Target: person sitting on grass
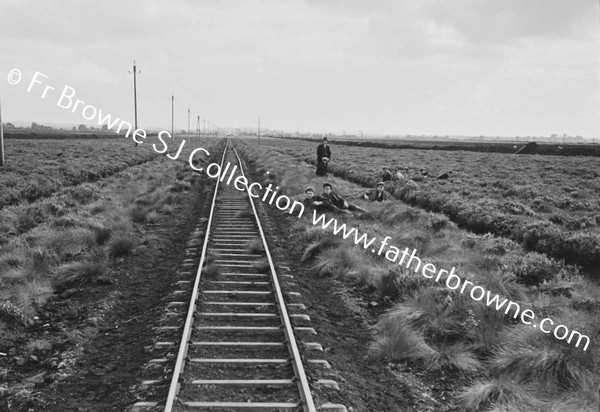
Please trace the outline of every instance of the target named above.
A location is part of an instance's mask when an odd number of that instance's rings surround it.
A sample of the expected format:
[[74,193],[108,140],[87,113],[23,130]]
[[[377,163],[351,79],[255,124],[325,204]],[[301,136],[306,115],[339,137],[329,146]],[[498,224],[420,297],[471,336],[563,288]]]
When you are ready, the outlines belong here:
[[389,200],[391,195],[385,189],[385,185],[383,181],[377,182],[376,189],[372,189],[363,195],[363,199],[368,200],[380,202]]
[[326,199],[327,202],[338,209],[339,209],[345,213],[349,213],[349,211],[357,211],[367,213],[368,211],[358,206],[348,202],[341,196],[333,191],[331,183],[324,183],[323,187],[324,191],[321,195],[322,198]]
[[305,208],[310,211],[314,209],[318,213],[334,212],[345,213],[351,213],[347,211],[340,209],[333,205],[332,205],[330,201],[320,196],[315,196],[313,187],[307,187],[305,190],[306,197],[303,201]]
[[319,196],[314,196],[314,187],[306,187],[305,192],[306,197],[303,201],[305,208],[310,211],[314,209],[315,210],[320,213],[324,212],[325,206],[325,200]]

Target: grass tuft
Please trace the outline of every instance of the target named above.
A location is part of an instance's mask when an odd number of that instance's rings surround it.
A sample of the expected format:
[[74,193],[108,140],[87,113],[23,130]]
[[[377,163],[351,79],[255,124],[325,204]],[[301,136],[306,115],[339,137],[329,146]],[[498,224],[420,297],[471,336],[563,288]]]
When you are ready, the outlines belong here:
[[314,259],[318,255],[329,249],[336,247],[341,243],[340,239],[332,235],[325,235],[317,240],[313,242],[305,249],[304,253],[301,258],[301,262],[305,262]]
[[131,254],[135,246],[135,242],[133,238],[128,235],[119,235],[111,240],[109,247],[110,253],[112,256],[119,257],[129,255]]
[[106,260],[97,260],[99,261],[77,262],[70,262],[58,268],[57,273],[57,280],[53,283],[58,292],[71,288],[80,287],[85,284],[92,283],[99,277],[106,273],[108,266]]
[[112,229],[110,228],[104,227],[94,228],[95,236],[95,240],[96,244],[101,246],[107,243],[110,238],[112,233]]
[[370,345],[369,352],[372,357],[389,359],[393,361],[423,359],[429,358],[438,352],[427,344],[422,334],[410,326],[408,319],[390,316],[386,316],[376,325],[377,333],[375,342]]

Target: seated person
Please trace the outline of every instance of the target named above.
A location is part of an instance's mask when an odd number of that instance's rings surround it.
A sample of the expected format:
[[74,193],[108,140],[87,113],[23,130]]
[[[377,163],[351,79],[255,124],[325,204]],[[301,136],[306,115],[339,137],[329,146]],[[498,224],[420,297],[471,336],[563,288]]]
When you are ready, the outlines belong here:
[[380,202],[389,200],[390,196],[389,192],[385,191],[385,187],[384,182],[378,182],[375,189],[372,189],[363,195],[363,199],[368,200]]
[[341,196],[334,192],[330,183],[324,183],[323,187],[324,191],[321,195],[321,198],[325,199],[327,202],[338,209],[347,213],[347,211],[358,211],[366,213],[368,211],[358,206],[348,202]]
[[331,204],[330,200],[325,199],[320,196],[314,196],[314,190],[312,187],[308,187],[304,190],[307,197],[302,201],[306,209],[310,210],[314,209],[317,213],[336,212],[349,213],[348,211],[342,210]]
[[388,181],[393,179],[393,176],[388,167],[383,167],[382,178],[383,181]]
[[306,197],[303,201],[305,208],[309,210],[315,209],[320,213],[324,207],[324,200],[319,196],[314,196],[314,191],[313,187],[306,187],[305,192]]

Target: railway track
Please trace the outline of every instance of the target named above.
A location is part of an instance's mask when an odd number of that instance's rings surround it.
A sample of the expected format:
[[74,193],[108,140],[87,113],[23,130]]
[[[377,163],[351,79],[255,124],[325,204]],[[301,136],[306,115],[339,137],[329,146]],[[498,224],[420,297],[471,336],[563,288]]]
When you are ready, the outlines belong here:
[[[311,393],[311,386],[337,387],[335,381],[306,376],[305,367],[331,368],[325,360],[312,358],[312,354],[323,350],[318,343],[309,341],[316,331],[310,327],[310,320],[302,303],[295,303],[301,294],[288,290],[294,286],[292,274],[278,274],[290,269],[274,265],[254,201],[247,191],[239,191],[217,179],[203,241],[199,240],[203,225],[198,225],[186,251],[192,258],[183,261],[184,267],[197,267],[194,279],[176,281],[178,288],[169,304],[160,331],[180,336],[179,341],[160,341],[154,346],[165,355],[150,361],[148,366],[162,366],[171,376],[143,382],[146,387],[168,387],[167,399],[137,402],[131,411],[152,410],[177,411],[191,410],[242,411],[347,411],[343,405],[326,403],[316,406]],[[227,162],[237,165],[243,176],[243,165],[236,151],[228,143],[221,159],[221,167]],[[192,272],[180,272],[182,278]]]

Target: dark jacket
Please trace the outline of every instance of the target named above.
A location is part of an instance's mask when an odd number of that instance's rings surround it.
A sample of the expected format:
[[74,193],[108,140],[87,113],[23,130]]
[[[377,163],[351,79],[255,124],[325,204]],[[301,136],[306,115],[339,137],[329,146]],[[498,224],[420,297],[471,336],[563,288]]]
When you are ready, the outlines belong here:
[[322,144],[320,144],[317,149],[317,162],[321,162],[323,157],[328,157],[326,158],[331,159],[331,153],[329,145],[325,146]]
[[328,196],[326,193],[322,193],[321,196],[325,201],[339,209],[344,209],[348,207],[346,201],[343,197],[332,191]]
[[[322,207],[329,202],[328,201],[320,196],[315,195],[311,198],[306,197],[303,201],[305,208],[310,210],[313,209],[320,211],[324,208]],[[322,205],[314,205],[315,200],[316,201],[324,202],[323,203]]]
[[390,199],[390,193],[384,190],[380,193],[376,189],[372,189],[366,193],[368,200],[381,202],[382,201],[386,201]]

